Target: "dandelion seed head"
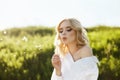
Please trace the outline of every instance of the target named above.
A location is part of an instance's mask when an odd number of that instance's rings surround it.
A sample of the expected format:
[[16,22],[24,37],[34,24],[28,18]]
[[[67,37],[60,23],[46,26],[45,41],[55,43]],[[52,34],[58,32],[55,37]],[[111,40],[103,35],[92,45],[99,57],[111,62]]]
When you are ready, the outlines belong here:
[[42,49],[42,45],[35,45],[35,49],[36,47],[39,51],[40,50]]
[[3,41],[3,38],[0,38],[0,41]]
[[6,35],[7,33],[7,31],[3,31],[3,34]]
[[26,42],[28,41],[28,38],[25,36],[21,39]]

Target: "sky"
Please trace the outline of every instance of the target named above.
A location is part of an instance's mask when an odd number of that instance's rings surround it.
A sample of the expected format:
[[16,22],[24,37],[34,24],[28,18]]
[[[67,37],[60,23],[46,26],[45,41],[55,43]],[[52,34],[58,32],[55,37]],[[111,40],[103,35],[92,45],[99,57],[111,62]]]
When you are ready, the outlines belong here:
[[79,20],[84,27],[89,27],[99,25],[117,26],[120,26],[120,0],[0,0],[0,29],[4,29],[14,27],[20,27],[33,26],[37,26],[41,25],[49,27],[52,27],[58,25],[58,24],[62,19],[67,18],[75,18]]

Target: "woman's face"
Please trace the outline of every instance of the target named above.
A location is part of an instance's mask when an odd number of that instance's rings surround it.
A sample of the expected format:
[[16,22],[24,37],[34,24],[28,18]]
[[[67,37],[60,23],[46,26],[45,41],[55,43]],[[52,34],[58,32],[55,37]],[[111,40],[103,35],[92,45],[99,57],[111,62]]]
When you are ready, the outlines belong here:
[[63,21],[60,26],[59,29],[60,38],[63,43],[67,45],[68,44],[75,43],[76,41],[76,34],[75,29],[74,31],[71,27],[71,25],[69,21]]

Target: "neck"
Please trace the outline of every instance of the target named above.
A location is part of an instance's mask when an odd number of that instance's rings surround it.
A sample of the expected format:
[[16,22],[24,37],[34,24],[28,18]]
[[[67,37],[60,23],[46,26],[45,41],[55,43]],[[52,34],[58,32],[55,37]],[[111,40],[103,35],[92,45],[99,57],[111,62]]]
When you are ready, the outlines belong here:
[[68,49],[70,53],[70,54],[74,55],[79,49],[79,47],[76,47],[78,46],[74,43],[72,44],[67,45]]

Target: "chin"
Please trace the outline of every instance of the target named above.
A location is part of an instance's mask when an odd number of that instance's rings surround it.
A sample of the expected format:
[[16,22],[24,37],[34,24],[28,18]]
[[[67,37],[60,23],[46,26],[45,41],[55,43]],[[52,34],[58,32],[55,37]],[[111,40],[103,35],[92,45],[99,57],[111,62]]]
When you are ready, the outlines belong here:
[[64,41],[63,42],[65,45],[69,43],[65,41]]

